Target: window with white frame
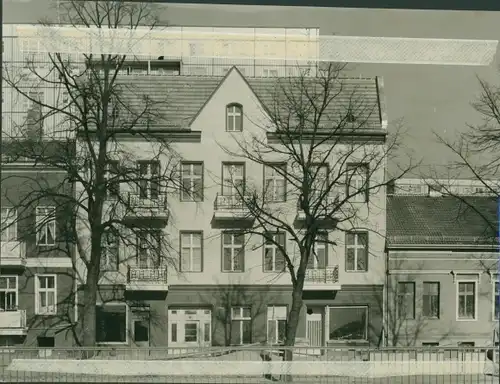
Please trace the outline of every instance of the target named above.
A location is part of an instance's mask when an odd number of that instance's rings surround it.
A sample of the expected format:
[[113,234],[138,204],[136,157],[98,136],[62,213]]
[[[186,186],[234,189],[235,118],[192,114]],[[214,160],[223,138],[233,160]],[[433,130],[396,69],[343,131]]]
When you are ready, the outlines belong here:
[[96,342],[102,344],[121,344],[127,342],[127,332],[128,328],[127,325],[128,321],[127,316],[127,307],[125,303],[106,303],[104,304],[96,305]]
[[36,207],[36,220],[37,240],[37,244],[42,246],[46,246],[55,245],[56,237],[56,220],[55,215],[56,211],[55,207]]
[[181,249],[180,260],[181,258],[180,268],[181,272],[202,272],[202,261],[203,241],[201,232],[186,232],[182,231],[180,235],[180,243]]
[[464,279],[457,280],[457,318],[460,320],[475,320],[477,317],[477,280],[473,278],[474,279]]
[[101,271],[117,271],[119,262],[119,240],[117,235],[111,231],[105,231],[102,236],[101,254],[100,265]]
[[181,199],[183,201],[203,201],[203,162],[183,162],[181,165],[181,176],[182,180]]
[[239,104],[234,103],[230,104],[226,107],[226,131],[231,132],[241,132],[243,129],[243,107]]
[[267,201],[272,202],[282,202],[286,201],[286,163],[271,163],[264,166],[264,170],[265,188],[264,195]]
[[222,178],[223,182],[222,189],[222,194],[225,196],[234,196],[239,197],[244,194],[245,184],[245,164],[239,163],[223,163],[222,172]]
[[347,195],[350,201],[355,202],[367,202],[369,197],[368,180],[369,175],[369,171],[368,164],[360,163],[362,164],[356,164],[352,163],[347,165]]
[[400,319],[415,319],[415,282],[398,282],[397,291],[397,296],[398,314]]
[[494,284],[493,289],[494,287],[493,298],[494,302],[493,303],[493,307],[494,319],[496,320],[500,320],[500,285],[498,281],[495,281]]
[[277,233],[266,233],[264,237],[264,272],[283,272],[285,269],[285,258],[283,252],[280,248],[280,246],[284,248],[285,246],[285,232],[279,232]]
[[278,70],[276,69],[264,68],[263,71],[263,76],[266,77],[277,77],[278,75]]
[[267,342],[270,344],[275,344],[280,343],[284,341],[286,336],[287,312],[287,306],[267,306]]
[[326,268],[327,260],[328,238],[327,233],[321,233],[317,235],[317,236],[314,242],[313,250],[313,254],[309,256],[308,265],[307,269],[322,269]]
[[17,276],[0,276],[0,311],[13,311],[17,310],[18,306],[18,295]]
[[320,195],[326,191],[328,187],[328,182],[329,166],[326,164],[316,164],[311,167],[309,176],[311,179],[312,186],[311,189],[313,194],[312,201],[313,205],[318,203],[317,199],[321,196]]
[[346,271],[353,272],[366,272],[368,269],[368,232],[358,232],[352,231],[346,233]]
[[13,208],[5,207],[1,209],[0,223],[1,233],[1,242],[8,242],[17,240],[17,210]]
[[41,315],[53,315],[57,313],[57,286],[56,275],[35,275],[35,286],[36,290],[35,294],[36,304],[36,314]]
[[424,317],[429,318],[439,318],[440,306],[440,282],[424,282],[423,284],[422,313]]
[[23,111],[27,112],[28,111],[35,108],[41,108],[41,104],[45,104],[45,95],[43,91],[29,91],[27,96],[29,97],[23,97],[23,106],[22,104]]
[[139,194],[141,199],[157,199],[159,195],[160,162],[155,160],[151,161],[138,161],[139,171]]
[[231,344],[235,345],[248,344],[252,343],[252,328],[251,313],[251,309],[247,307],[231,307]]
[[223,272],[244,272],[244,245],[245,237],[243,233],[231,232],[224,232],[222,235],[223,263],[222,261]]

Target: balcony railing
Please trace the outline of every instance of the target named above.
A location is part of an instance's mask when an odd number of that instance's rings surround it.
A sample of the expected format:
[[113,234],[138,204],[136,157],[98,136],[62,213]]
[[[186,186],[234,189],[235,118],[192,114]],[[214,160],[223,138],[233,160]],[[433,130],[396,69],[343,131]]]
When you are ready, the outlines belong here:
[[214,217],[217,219],[245,219],[252,220],[252,215],[251,215],[247,205],[245,199],[250,199],[250,197],[243,196],[237,195],[227,195],[217,194],[214,204]]
[[1,244],[0,255],[0,265],[5,266],[24,266],[26,263],[26,246],[25,242],[17,241],[9,241],[3,242],[2,240]]
[[128,193],[128,207],[126,207],[126,218],[133,220],[139,220],[143,219],[148,220],[157,220],[162,223],[168,222],[169,212],[167,202],[167,198],[165,194],[160,194],[155,197],[144,197],[136,193]]
[[27,333],[26,310],[19,310],[15,309],[5,311],[0,309],[0,335],[24,335]]
[[[337,200],[342,197],[340,194],[341,193],[339,189],[335,188],[330,191],[331,192],[322,197],[319,193],[313,193],[309,200],[309,203],[311,210],[316,210],[315,219],[323,223],[323,224],[328,223],[326,224],[336,225],[337,220],[329,215],[335,210],[336,199]],[[297,202],[297,212],[296,221],[303,221],[306,219],[306,215],[301,206],[300,199]]]
[[339,289],[340,286],[339,281],[339,266],[334,266],[332,267],[321,268],[315,269],[307,269],[305,274],[304,289]]
[[168,290],[167,275],[167,267],[147,268],[134,267],[128,266],[127,279],[127,289],[132,290],[150,290],[159,291]]

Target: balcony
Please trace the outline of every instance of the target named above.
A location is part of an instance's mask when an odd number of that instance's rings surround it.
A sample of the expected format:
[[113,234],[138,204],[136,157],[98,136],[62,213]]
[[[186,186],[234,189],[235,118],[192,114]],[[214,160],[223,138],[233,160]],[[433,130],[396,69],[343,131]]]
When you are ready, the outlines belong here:
[[304,285],[304,290],[328,291],[333,290],[338,290],[342,288],[339,282],[339,266],[334,266],[330,267],[315,269],[307,269],[306,271]]
[[19,335],[26,335],[27,333],[26,310],[9,310],[7,311],[0,311],[0,335],[4,336]]
[[26,264],[26,246],[25,242],[17,241],[9,241],[5,242],[1,242],[0,257],[0,266],[19,267],[24,267]]
[[[315,212],[314,217],[321,227],[331,229],[335,228],[339,220],[329,215],[333,211],[335,211],[335,205],[338,198],[338,194],[331,191],[330,194],[322,198],[317,197],[313,194],[311,198],[311,209],[316,209],[316,206],[320,206],[319,207],[316,214]],[[301,209],[300,204],[300,200],[297,203],[297,212],[295,220],[297,224],[304,224],[306,217],[305,212]]]
[[254,219],[250,211],[245,203],[244,199],[250,199],[250,196],[246,197],[242,197],[238,195],[223,195],[217,194],[214,204],[214,220],[221,222],[247,222],[251,223]]
[[124,220],[130,223],[135,223],[141,225],[146,225],[150,227],[163,227],[168,223],[169,213],[167,202],[166,194],[160,194],[155,198],[144,198],[138,194],[129,193],[128,198],[128,205],[124,216]]
[[167,267],[149,268],[130,267],[129,265],[127,275],[127,281],[126,290],[135,291],[168,291],[167,274]]

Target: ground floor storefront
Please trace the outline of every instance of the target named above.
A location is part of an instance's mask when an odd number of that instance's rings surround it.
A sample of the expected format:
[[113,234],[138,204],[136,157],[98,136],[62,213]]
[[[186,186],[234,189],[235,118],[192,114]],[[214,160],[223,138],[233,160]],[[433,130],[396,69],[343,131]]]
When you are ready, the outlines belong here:
[[[266,343],[278,343],[284,339],[288,312],[291,306],[291,289],[285,286],[242,286],[171,286],[167,292],[126,291],[115,286],[101,286],[96,315],[97,341],[102,345],[150,347],[188,348]],[[377,345],[381,342],[383,286],[344,286],[340,291],[318,292],[312,291],[304,292],[304,301],[297,332],[297,342],[313,346],[319,346],[351,343],[363,345]]]

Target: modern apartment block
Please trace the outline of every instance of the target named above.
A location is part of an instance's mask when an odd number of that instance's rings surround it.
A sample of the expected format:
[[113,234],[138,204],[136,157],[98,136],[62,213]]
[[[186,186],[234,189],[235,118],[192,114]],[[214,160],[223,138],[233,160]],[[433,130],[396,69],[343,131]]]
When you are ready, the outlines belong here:
[[[75,287],[73,262],[74,256],[73,247],[68,247],[66,231],[68,222],[62,204],[47,196],[43,199],[37,199],[37,192],[42,188],[51,188],[57,193],[66,194],[71,190],[66,182],[66,175],[41,164],[36,165],[22,158],[12,161],[13,157],[19,154],[19,142],[14,142],[4,139],[2,144],[1,187],[1,222],[0,285],[0,345],[7,346],[23,344],[29,346],[52,347],[56,345],[73,345],[73,337],[71,330],[74,323],[75,305],[74,298]],[[6,162],[10,155],[11,161]]]
[[423,180],[400,180],[392,194],[387,197],[387,244],[386,319],[387,341],[389,345],[418,346],[491,346],[494,340],[498,342],[499,307],[498,286],[498,237],[497,198],[488,194],[488,190],[482,184],[457,180],[446,190],[454,194],[446,196],[445,188],[428,186]]

